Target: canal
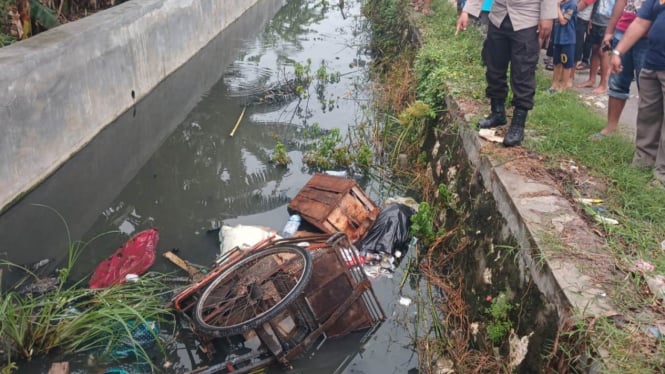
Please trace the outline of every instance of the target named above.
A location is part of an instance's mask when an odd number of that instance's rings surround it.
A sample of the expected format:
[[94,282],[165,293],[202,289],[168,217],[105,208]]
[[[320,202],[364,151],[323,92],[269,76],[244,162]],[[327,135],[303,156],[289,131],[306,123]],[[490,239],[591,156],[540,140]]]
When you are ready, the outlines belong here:
[[[361,14],[362,1],[264,0],[256,6],[110,126],[55,173],[0,217],[0,253],[13,263],[28,264],[49,258],[53,270],[64,263],[70,241],[81,240],[89,245],[74,271],[74,278],[83,278],[132,234],[152,226],[160,230],[159,253],[176,248],[180,256],[198,264],[211,264],[219,252],[217,229],[222,225],[249,224],[281,229],[289,217],[285,207],[313,174],[302,159],[310,143],[305,130],[314,127],[326,131],[339,128],[343,135],[360,122],[369,120],[372,95],[368,70],[370,61],[366,21]],[[404,373],[419,366],[413,349],[409,321],[415,318],[414,306],[398,304],[399,298],[413,289],[397,290],[402,277],[399,268],[393,277],[376,281],[374,286],[390,319],[369,337],[359,334],[326,343],[319,351],[295,363],[296,373]],[[301,95],[291,95],[275,90],[293,77],[295,66],[308,67],[313,75],[322,69],[335,78],[316,88],[307,86]],[[195,363],[191,354],[175,343],[171,352],[174,372],[185,372]],[[388,195],[380,182],[358,176],[358,182],[378,205]],[[270,162],[278,143],[284,144],[292,163],[285,169]],[[46,372],[50,363],[37,361],[21,368],[21,372]],[[172,265],[159,257],[152,271],[175,272]],[[74,372],[87,372],[83,365]],[[4,274],[10,281],[15,274]]]

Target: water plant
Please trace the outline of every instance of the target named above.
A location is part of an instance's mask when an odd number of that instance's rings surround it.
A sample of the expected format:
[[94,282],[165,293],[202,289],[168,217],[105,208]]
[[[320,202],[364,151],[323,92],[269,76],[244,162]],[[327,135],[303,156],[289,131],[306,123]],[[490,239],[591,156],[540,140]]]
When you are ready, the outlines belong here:
[[[135,359],[153,366],[148,349],[153,346],[165,356],[165,351],[158,335],[158,330],[146,326],[173,326],[173,315],[164,305],[171,291],[167,285],[165,275],[155,275],[143,276],[137,283],[128,283],[99,290],[92,290],[81,286],[83,280],[73,281],[69,278],[78,258],[94,239],[88,242],[73,242],[70,238],[66,265],[58,271],[58,280],[55,290],[38,294],[20,293],[14,288],[0,291],[0,313],[3,317],[0,321],[0,349],[9,363],[19,359],[29,360],[35,356],[56,353],[66,355],[85,352],[93,355],[102,362],[119,359],[129,351]],[[23,270],[31,278],[38,280],[37,275],[25,268],[4,260],[0,265]],[[137,334],[142,328],[144,335],[149,334],[149,342],[139,338]],[[70,235],[69,229],[65,223],[68,239]],[[63,217],[50,207],[64,221]]]
[[433,242],[436,237],[436,232],[434,229],[434,224],[435,216],[428,202],[421,202],[417,212],[411,216],[411,233],[418,238],[425,246],[429,246]]
[[497,297],[493,298],[490,306],[485,310],[490,319],[487,324],[487,333],[488,339],[496,345],[501,343],[513,326],[508,314],[513,308],[509,301],[508,296],[504,293],[500,293]]
[[286,150],[285,145],[281,141],[277,140],[276,144],[271,157],[271,162],[279,166],[285,167],[289,165],[292,161]]

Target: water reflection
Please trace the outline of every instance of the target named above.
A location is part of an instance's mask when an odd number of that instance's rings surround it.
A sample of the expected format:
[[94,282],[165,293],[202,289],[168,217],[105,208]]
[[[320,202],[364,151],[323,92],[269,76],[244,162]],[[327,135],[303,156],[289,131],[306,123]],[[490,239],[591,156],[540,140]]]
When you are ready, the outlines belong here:
[[[137,174],[114,199],[112,215],[101,214],[86,236],[91,237],[97,233],[115,230],[141,229],[153,225],[160,228],[163,246],[184,249],[186,258],[199,263],[209,263],[217,252],[215,237],[207,232],[221,224],[249,223],[280,229],[288,217],[285,206],[310,177],[310,171],[302,166],[302,147],[291,147],[288,151],[293,162],[287,169],[274,166],[269,162],[277,140],[289,145],[301,144],[302,126],[317,122],[324,128],[346,128],[353,125],[364,102],[351,99],[368,94],[358,89],[366,79],[366,72],[355,64],[359,56],[368,59],[362,52],[360,5],[357,1],[345,8],[353,17],[346,16],[336,7],[325,6],[323,1],[289,1],[268,24],[265,30],[254,40],[249,40],[226,70],[221,79],[202,95],[199,102],[188,112],[175,130],[154,153]],[[313,83],[298,94],[284,95],[281,100],[257,102],[251,100],[292,80],[296,63],[308,67]],[[322,68],[331,78],[315,78]],[[237,121],[238,126],[233,137],[229,136]]]
[[[73,238],[89,239],[105,232],[120,231],[117,235],[94,243],[89,253],[82,257],[75,276],[83,276],[134,232],[153,226],[160,230],[160,252],[179,247],[181,256],[195,263],[209,264],[218,252],[217,235],[208,231],[223,224],[250,224],[281,228],[288,217],[286,206],[310,177],[311,172],[303,166],[302,155],[307,144],[302,131],[316,122],[324,130],[339,128],[344,132],[366,116],[365,107],[370,98],[364,61],[368,61],[360,1],[341,1],[335,6],[319,0],[290,0],[262,30],[262,23],[255,34],[240,30],[231,40],[213,44],[214,51],[199,65],[186,64],[184,76],[177,73],[158,90],[112,126],[105,146],[95,143],[79,158],[80,166],[67,166],[70,170],[58,189],[48,189],[31,196],[25,201],[51,202],[76,229],[72,231]],[[321,67],[338,78],[323,83],[314,79],[305,94],[287,96],[271,102],[252,102],[253,98],[292,79],[295,63],[309,66],[313,77]],[[0,248],[20,248],[36,260],[45,255],[42,250],[62,227],[52,222],[38,228],[35,242],[26,247],[15,234],[8,240],[10,230],[26,233],[24,228],[35,213],[11,221],[13,226],[0,227]],[[331,372],[345,364],[338,360],[355,355],[360,343],[356,335],[337,344],[331,344],[312,361],[302,363],[303,372]],[[287,169],[276,167],[269,162],[277,140],[285,144],[293,162]],[[158,260],[154,270],[175,271],[172,265]],[[405,368],[393,363],[402,357],[398,355],[379,367]],[[386,353],[380,345],[366,351],[377,355]],[[244,110],[243,116],[233,137],[229,135]],[[352,367],[372,372],[354,360]],[[66,247],[58,245],[48,256],[52,256]],[[98,178],[92,170],[100,169],[107,172]],[[380,199],[368,187],[367,191],[378,203]],[[184,350],[177,355],[191,357],[191,352]],[[57,203],[61,196],[67,196],[66,203]],[[127,147],[126,138],[136,139]]]

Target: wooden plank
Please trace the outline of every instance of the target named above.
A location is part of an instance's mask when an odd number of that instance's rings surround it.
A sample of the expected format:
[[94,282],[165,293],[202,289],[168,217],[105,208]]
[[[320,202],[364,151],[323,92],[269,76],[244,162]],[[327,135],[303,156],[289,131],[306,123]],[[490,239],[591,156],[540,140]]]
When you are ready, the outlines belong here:
[[336,204],[342,196],[342,192],[330,191],[323,190],[315,187],[304,187],[299,193],[296,198],[297,199],[306,201],[309,200],[320,202],[325,204],[332,205]]
[[290,214],[299,214],[309,223],[326,233],[344,232],[354,241],[364,236],[366,232],[372,225],[378,215],[379,209],[363,192],[353,180],[324,174],[316,174],[289,204],[288,209]]
[[194,277],[195,275],[199,273],[199,269],[193,266],[186,261],[181,258],[171,251],[168,251],[163,254],[163,256],[180,268],[188,273],[190,277]]
[[[344,232],[348,234],[350,233],[346,229],[349,229],[348,218],[345,214],[343,214],[341,208],[337,208],[328,216],[327,220],[330,225],[335,228],[336,231]],[[352,226],[350,231],[354,231]]]
[[360,188],[356,186],[355,186],[351,188],[351,195],[358,199],[358,200],[362,202],[368,211],[378,210],[378,206],[370,199],[366,196]]
[[300,214],[303,218],[307,217],[311,219],[306,220],[315,226],[319,226],[317,224],[325,219],[329,213],[329,206],[326,205],[319,202],[309,200],[306,203],[298,204],[295,206],[290,205],[290,209],[291,215],[295,213]]
[[352,195],[346,195],[343,199],[340,205],[340,208],[343,214],[348,217],[350,222],[352,222],[354,227],[359,227],[361,222],[365,220],[369,219],[368,212],[365,207],[358,202]]
[[322,189],[333,191],[338,191],[340,192],[345,191],[356,185],[355,181],[351,180],[351,179],[323,174],[319,173],[314,175],[306,185],[316,186]]

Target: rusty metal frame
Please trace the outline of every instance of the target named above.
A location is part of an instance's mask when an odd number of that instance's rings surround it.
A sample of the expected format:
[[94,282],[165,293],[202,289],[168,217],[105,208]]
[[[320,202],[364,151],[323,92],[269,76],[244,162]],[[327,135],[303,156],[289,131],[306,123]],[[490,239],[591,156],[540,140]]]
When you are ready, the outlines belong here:
[[[361,312],[364,324],[358,328],[376,328],[379,322],[385,320],[385,314],[373,290],[370,282],[363,270],[358,252],[345,233],[336,233],[275,240],[268,239],[254,246],[250,251],[255,251],[281,245],[289,244],[293,245],[307,243],[306,248],[312,252],[314,257],[333,254],[337,262],[337,272],[341,268],[341,273],[330,279],[337,280],[342,274],[350,288],[350,293],[340,305],[334,305],[333,311],[321,321],[314,310],[316,306],[310,305],[307,292],[297,298],[289,312],[296,313],[301,321],[308,321],[306,325],[319,324],[313,330],[308,326],[309,333],[293,347],[287,350],[277,349],[274,338],[260,327],[253,330],[275,359],[262,359],[250,367],[244,367],[242,372],[265,366],[276,360],[286,367],[291,367],[290,361],[314,344],[319,338],[328,336],[327,330],[334,325],[353,307],[355,312]],[[209,275],[174,297],[171,304],[176,310],[188,317],[186,313],[198,302],[197,295],[214,279],[230,266],[244,257],[241,250],[240,254],[231,253],[227,260],[218,264]],[[217,372],[209,370],[223,370],[231,365],[237,358],[210,367],[193,373],[210,373]],[[206,335],[197,331],[191,322],[193,332],[205,342]],[[256,352],[257,357],[266,352]]]

